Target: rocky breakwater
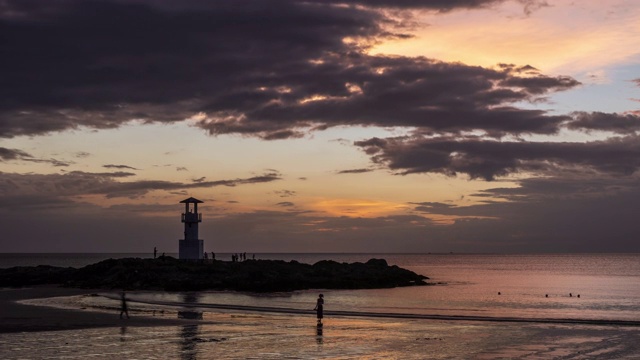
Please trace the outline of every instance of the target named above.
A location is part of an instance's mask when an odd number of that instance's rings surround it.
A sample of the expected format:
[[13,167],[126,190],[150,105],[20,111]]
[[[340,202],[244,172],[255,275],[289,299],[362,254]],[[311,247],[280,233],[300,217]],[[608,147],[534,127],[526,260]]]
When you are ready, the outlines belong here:
[[384,259],[372,259],[364,263],[341,263],[325,260],[312,265],[292,261],[288,262],[276,260],[249,260],[241,262],[211,261],[183,261],[170,257],[162,257],[157,259],[126,258],[105,260],[79,269],[44,266],[0,269],[0,286],[28,286],[40,284],[59,284],[70,287],[139,290],[187,291],[210,290],[231,290],[257,292],[269,292],[311,289],[364,289],[427,285],[427,277],[394,265],[389,266]]

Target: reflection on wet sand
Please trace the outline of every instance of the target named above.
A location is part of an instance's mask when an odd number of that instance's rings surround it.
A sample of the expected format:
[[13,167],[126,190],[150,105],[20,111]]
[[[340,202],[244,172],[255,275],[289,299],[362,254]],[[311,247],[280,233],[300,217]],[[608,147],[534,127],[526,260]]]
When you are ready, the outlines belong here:
[[323,344],[323,326],[319,325],[317,326],[316,327],[316,340],[318,344]]
[[112,359],[164,359],[195,360],[228,358],[243,359],[387,359],[420,360],[425,358],[444,359],[570,359],[637,359],[640,352],[640,328],[634,327],[512,323],[430,321],[362,318],[332,318],[318,330],[314,316],[269,315],[249,316],[244,313],[205,313],[202,324],[195,320],[176,326],[136,327],[97,328],[62,331],[22,332],[0,334],[0,359],[88,359],[108,357]]
[[203,312],[199,311],[195,311],[189,310],[190,311],[185,311],[181,310],[183,311],[178,311],[178,318],[183,319],[199,320],[203,320]]
[[199,299],[201,295],[198,293],[185,293],[183,296],[183,304],[186,308],[178,311],[178,318],[184,319],[201,320],[203,319],[203,312],[197,309],[193,308],[194,305],[199,303]]
[[127,328],[126,326],[122,326],[121,328],[120,326],[120,342],[125,342],[126,340],[126,332]]
[[196,360],[198,351],[197,346],[197,342],[199,331],[200,325],[184,325],[182,328],[180,333],[181,337],[181,343],[180,341],[181,349],[181,359],[186,360]]
[[[196,324],[189,325],[184,325],[181,330],[180,334],[181,338],[181,359],[186,360],[196,360],[198,351],[197,347],[198,337],[200,329],[200,325]],[[178,311],[178,318],[186,319],[201,320],[203,319],[203,312],[192,309],[186,309]],[[198,303],[199,293],[185,293],[183,300],[185,305],[196,304]]]

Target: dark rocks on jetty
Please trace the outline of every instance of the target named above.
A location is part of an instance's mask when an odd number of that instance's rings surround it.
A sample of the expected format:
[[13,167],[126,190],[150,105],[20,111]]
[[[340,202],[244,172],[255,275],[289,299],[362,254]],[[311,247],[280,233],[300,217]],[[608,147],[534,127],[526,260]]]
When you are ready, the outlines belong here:
[[209,261],[183,261],[166,256],[156,259],[125,258],[121,259],[110,259],[78,269],[47,266],[19,267],[0,269],[0,286],[27,286],[41,284],[61,284],[68,287],[140,290],[188,291],[209,290],[231,290],[255,292],[265,292],[288,291],[308,289],[365,289],[425,285],[428,278],[397,266],[389,266],[384,259],[372,259],[364,263],[341,263],[326,260],[310,265],[293,261],[287,262],[279,260],[249,260],[241,262]]

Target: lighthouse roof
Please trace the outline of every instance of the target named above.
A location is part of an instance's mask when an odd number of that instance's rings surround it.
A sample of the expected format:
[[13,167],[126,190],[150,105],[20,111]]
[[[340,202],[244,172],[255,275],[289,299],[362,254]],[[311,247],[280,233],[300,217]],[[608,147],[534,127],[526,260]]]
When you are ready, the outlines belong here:
[[203,201],[196,199],[192,197],[190,197],[184,200],[180,201],[180,203],[203,203]]

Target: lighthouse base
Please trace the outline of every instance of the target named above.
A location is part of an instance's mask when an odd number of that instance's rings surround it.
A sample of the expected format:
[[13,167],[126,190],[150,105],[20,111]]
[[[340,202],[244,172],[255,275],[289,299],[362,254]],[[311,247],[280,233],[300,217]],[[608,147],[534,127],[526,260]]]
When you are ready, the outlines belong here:
[[203,259],[203,253],[204,249],[203,244],[203,240],[200,239],[196,240],[179,240],[179,259],[190,260],[198,260]]

